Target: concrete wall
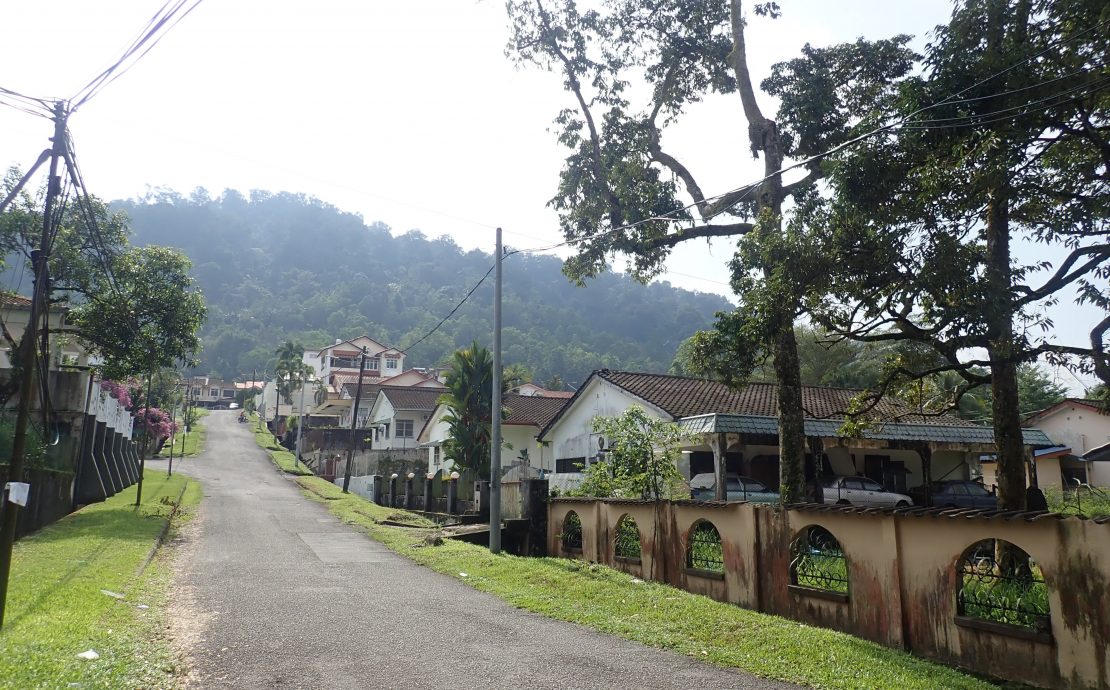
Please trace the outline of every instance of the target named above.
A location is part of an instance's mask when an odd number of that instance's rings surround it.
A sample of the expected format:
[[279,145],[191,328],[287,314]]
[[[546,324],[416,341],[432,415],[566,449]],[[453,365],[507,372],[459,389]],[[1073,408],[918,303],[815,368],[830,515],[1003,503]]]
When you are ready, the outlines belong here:
[[1066,404],[1057,411],[1036,420],[1035,424],[1056,443],[1071,448],[1072,454],[1081,455],[1092,449],[1110,442],[1110,414],[1105,414],[1082,405]]
[[[557,498],[549,504],[548,547],[551,554],[597,562],[736,605],[836,630],[997,677],[1049,688],[1110,688],[1110,557],[1110,523],[1040,514],[1009,515],[970,514],[966,511],[918,511],[907,513],[814,505],[785,510],[747,503],[652,502]],[[956,597],[960,582],[959,565],[970,546],[984,539],[1004,539],[1025,550],[1040,567],[1049,591],[1050,631],[1038,632],[1001,624],[985,625],[956,615]],[[847,594],[820,592],[791,584],[791,543],[807,526],[822,526],[837,539],[846,557],[849,582]],[[691,528],[699,519],[711,522],[721,534],[724,573],[708,573],[685,568],[686,544]],[[625,514],[636,519],[643,552],[638,562],[615,558],[613,548],[617,524]],[[567,551],[560,540],[566,517],[573,510],[582,522],[582,551]]]

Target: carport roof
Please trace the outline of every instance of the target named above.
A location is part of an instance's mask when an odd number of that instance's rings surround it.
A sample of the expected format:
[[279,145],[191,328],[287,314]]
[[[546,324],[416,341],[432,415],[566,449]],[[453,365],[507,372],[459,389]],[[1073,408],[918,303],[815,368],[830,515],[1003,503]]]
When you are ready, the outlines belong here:
[[[994,435],[992,427],[965,425],[947,425],[892,422],[876,423],[862,434],[863,438],[879,440],[972,443],[994,444]],[[692,433],[737,433],[771,435],[778,435],[777,418],[770,416],[761,416],[722,414],[707,414],[681,418],[679,423],[683,429]],[[806,418],[804,422],[806,435],[827,438],[841,437],[838,431],[844,420]],[[1054,444],[1040,429],[1022,429],[1024,444],[1036,447],[1049,447]]]

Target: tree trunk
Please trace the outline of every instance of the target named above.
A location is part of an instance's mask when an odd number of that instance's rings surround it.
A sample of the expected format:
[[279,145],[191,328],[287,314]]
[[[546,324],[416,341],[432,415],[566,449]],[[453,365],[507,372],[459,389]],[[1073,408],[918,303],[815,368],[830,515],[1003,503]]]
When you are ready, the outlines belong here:
[[805,454],[806,450],[799,364],[796,341],[792,323],[787,321],[777,334],[774,345],[774,368],[778,385],[778,424],[780,455],[780,493],[783,503],[796,503],[805,501]]
[[988,299],[994,304],[987,310],[987,327],[991,337],[988,348],[991,365],[992,415],[996,447],[998,452],[996,481],[998,486],[998,508],[1005,510],[1024,510],[1026,503],[1026,474],[1017,382],[1017,364],[1012,358],[1015,350],[1011,293],[1012,275],[1010,252],[1010,239],[1007,195],[997,188],[989,191],[986,228],[987,259],[986,278],[989,289]]

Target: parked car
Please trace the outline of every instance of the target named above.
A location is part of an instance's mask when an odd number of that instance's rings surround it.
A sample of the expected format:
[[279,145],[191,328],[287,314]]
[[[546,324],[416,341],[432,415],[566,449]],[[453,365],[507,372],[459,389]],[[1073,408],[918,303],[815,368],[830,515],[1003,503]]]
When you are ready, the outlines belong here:
[[[763,503],[777,503],[780,497],[778,492],[771,490],[759,481],[729,472],[726,476],[726,498],[730,501],[745,501]],[[715,492],[716,478],[714,473],[701,473],[694,476],[690,482],[692,500],[705,501],[715,500]]]
[[932,483],[931,488],[931,505],[937,507],[960,507],[997,510],[997,496],[976,481],[970,480],[945,480]]
[[913,505],[913,499],[907,495],[887,491],[878,483],[866,477],[836,477],[826,484],[823,490],[823,503],[828,504],[847,504],[872,507],[908,507]]

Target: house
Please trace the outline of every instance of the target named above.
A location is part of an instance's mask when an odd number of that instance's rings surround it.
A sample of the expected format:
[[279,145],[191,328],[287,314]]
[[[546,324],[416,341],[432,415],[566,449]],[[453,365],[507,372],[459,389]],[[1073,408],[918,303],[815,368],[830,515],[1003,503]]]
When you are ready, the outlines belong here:
[[[777,385],[756,382],[737,390],[716,381],[666,375],[604,370],[595,371],[538,436],[552,447],[556,473],[571,473],[599,458],[608,441],[591,430],[596,416],[617,416],[636,404],[658,419],[680,423],[691,435],[678,468],[686,479],[700,473],[713,472],[717,462],[724,462],[727,471],[755,478],[775,489],[779,484],[779,454],[777,430]],[[851,401],[861,391],[841,388],[803,387],[802,396],[806,413],[805,427],[810,449],[806,476],[864,475],[894,491],[905,492],[933,480],[982,477],[981,456],[994,451],[993,430],[947,415],[921,415],[892,399],[882,399],[870,414],[867,429],[860,438],[844,437],[839,433]],[[1040,429],[1025,429],[1025,442],[1031,449],[1054,445]]]
[[1110,488],[1110,442],[1085,453],[1080,459],[1086,465],[1085,478],[1085,483],[1099,487]]
[[[359,428],[365,428],[372,407],[379,391],[384,388],[397,388],[408,387],[435,390],[441,392],[446,388],[435,375],[422,369],[410,369],[392,377],[375,379],[363,378],[361,395],[359,397]],[[358,375],[351,377],[337,377],[337,399],[333,405],[338,411],[339,417],[338,422],[341,427],[351,427],[351,411],[358,387]]]
[[[526,395],[509,393],[502,398],[506,414],[502,421],[502,436],[504,443],[501,456],[501,465],[508,473],[505,478],[518,478],[522,476],[540,476],[553,472],[555,468],[553,457],[549,449],[537,439],[538,434],[559,412],[567,402],[567,397],[535,394]],[[440,471],[450,472],[454,462],[444,457],[442,446],[449,436],[449,427],[444,418],[448,411],[447,406],[439,403],[418,435],[418,445],[428,450],[428,471],[432,473]]]
[[306,363],[310,364],[318,374],[319,379],[330,385],[337,385],[343,381],[358,378],[361,362],[361,355],[365,347],[366,357],[363,373],[364,380],[373,383],[377,383],[376,379],[390,378],[404,371],[404,353],[397,349],[380,343],[367,336],[360,336],[349,340],[336,339],[335,343],[319,350],[314,360],[310,361],[306,354]]
[[[3,312],[3,325],[17,344],[22,338],[30,317],[31,299],[14,293],[0,293],[0,308]],[[50,342],[52,367],[71,366],[84,367],[90,365],[90,356],[77,338],[67,337],[51,337]],[[48,327],[50,332],[56,336],[70,329],[67,320],[68,308],[55,305],[50,308],[48,315]],[[0,370],[11,370],[10,348],[6,340],[0,341]],[[100,363],[94,360],[92,364]]]
[[534,383],[528,382],[509,390],[510,393],[514,393],[521,396],[569,399],[574,395],[573,391],[556,391],[548,390]]
[[370,408],[358,427],[372,429],[372,447],[377,450],[410,449],[417,447],[417,434],[427,421],[436,407],[443,392],[443,388],[410,386],[406,387],[381,386],[377,393]]
[[227,408],[235,401],[237,389],[235,383],[206,376],[192,376],[188,380],[190,387],[189,395],[197,406],[208,408]]
[[1068,447],[1076,456],[1081,456],[1093,449],[1104,445],[1110,442],[1110,412],[1103,409],[1101,401],[1081,398],[1067,398],[1061,402],[1032,414],[1025,419],[1024,426],[1039,428],[1058,445]]

